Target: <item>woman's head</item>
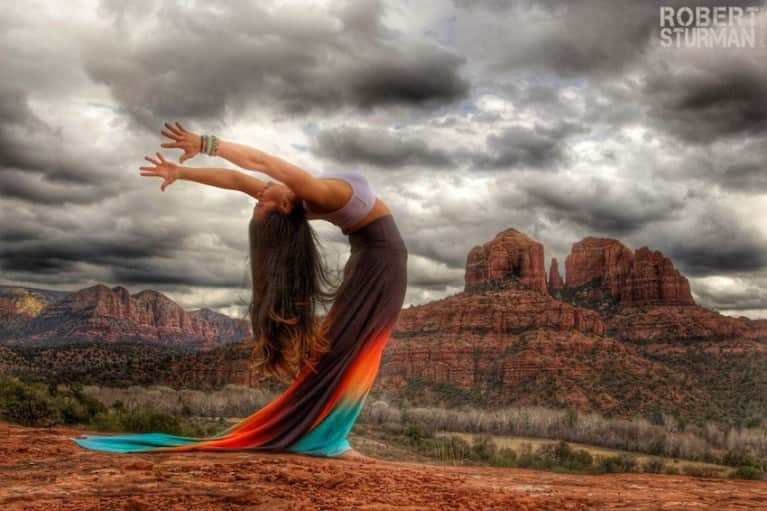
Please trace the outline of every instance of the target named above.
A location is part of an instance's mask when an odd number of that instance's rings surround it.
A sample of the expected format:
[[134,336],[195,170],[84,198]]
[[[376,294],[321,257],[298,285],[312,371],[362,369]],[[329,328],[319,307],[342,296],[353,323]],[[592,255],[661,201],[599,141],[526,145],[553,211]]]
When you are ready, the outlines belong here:
[[315,232],[308,223],[301,201],[292,201],[286,213],[281,203],[282,191],[273,197],[267,191],[263,196],[264,202],[273,202],[251,217],[249,227],[252,298],[249,313],[253,334],[253,365],[257,372],[265,373],[283,381],[290,381],[307,363],[312,366],[319,356],[329,349],[325,323],[318,320],[318,305],[331,301],[330,281],[317,246]]
[[266,214],[273,209],[278,209],[282,214],[287,215],[292,211],[294,206],[298,201],[298,197],[289,187],[279,184],[268,182],[259,194],[258,201],[254,209],[253,216],[256,220],[262,221],[266,218]]

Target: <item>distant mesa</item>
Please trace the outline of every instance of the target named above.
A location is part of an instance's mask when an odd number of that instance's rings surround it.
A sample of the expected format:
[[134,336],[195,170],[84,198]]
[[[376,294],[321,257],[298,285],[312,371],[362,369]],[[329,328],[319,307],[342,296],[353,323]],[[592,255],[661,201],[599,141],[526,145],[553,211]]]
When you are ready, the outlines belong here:
[[670,259],[658,251],[653,251],[644,246],[634,252],[615,239],[588,237],[573,244],[570,253],[565,260],[565,282],[560,275],[556,258],[552,258],[547,279],[543,257],[544,249],[543,245],[517,230],[512,228],[499,232],[494,239],[480,246],[473,247],[467,255],[465,273],[465,292],[478,291],[491,288],[514,287],[536,290],[546,295],[552,294],[558,297],[568,292],[580,294],[578,298],[585,302],[611,301],[614,305],[629,306],[650,304],[655,305],[695,305],[690,290],[688,280],[675,269]]
[[82,342],[114,343],[124,341],[150,342],[202,350],[209,350],[222,345],[239,341],[251,334],[248,321],[231,318],[207,309],[187,312],[171,299],[158,291],[146,289],[132,296],[125,287],[118,286],[111,288],[101,283],[72,292],[53,292],[0,285],[0,343],[33,346],[61,345]]

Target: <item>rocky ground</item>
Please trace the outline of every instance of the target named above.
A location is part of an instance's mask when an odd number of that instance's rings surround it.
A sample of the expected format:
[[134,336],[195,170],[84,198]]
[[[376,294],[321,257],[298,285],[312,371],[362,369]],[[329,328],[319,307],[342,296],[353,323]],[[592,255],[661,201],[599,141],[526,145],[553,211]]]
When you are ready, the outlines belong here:
[[247,453],[111,454],[85,450],[68,439],[83,432],[75,428],[28,428],[0,423],[0,509],[11,510],[237,510],[351,509],[370,510],[492,509],[507,510],[583,510],[606,509],[657,510],[688,509],[744,510],[767,509],[767,482],[640,474],[592,476],[566,475],[531,470],[478,467],[450,467],[408,462],[377,461],[373,463],[282,454]]

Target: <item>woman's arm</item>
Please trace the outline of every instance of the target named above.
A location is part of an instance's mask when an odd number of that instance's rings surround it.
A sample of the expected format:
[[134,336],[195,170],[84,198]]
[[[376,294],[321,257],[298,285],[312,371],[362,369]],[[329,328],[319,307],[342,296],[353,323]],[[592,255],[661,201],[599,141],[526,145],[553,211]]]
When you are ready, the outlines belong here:
[[223,168],[202,168],[184,167],[180,166],[178,172],[178,179],[191,181],[209,185],[221,188],[241,191],[258,199],[258,197],[266,184],[266,182],[234,170]]
[[344,188],[336,189],[297,166],[290,163],[280,158],[266,153],[256,148],[228,141],[220,140],[218,146],[217,155],[244,169],[262,172],[283,183],[290,188],[300,198],[320,207],[327,208],[339,207],[346,202],[343,198]]
[[[244,169],[262,172],[283,183],[293,191],[297,197],[323,209],[334,209],[345,204],[349,191],[342,185],[319,179],[297,166],[282,159],[249,146],[219,139],[216,155],[221,157]],[[178,121],[175,126],[165,122],[165,127],[168,131],[163,130],[162,135],[174,140],[174,143],[163,143],[162,147],[183,149],[186,153],[180,158],[181,162],[199,153],[202,137],[185,129]]]

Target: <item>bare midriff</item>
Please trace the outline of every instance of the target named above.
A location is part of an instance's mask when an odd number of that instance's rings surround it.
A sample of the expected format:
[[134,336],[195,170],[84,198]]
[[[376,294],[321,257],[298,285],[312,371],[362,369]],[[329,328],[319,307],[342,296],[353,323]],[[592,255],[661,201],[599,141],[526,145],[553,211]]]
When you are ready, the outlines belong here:
[[[355,231],[376,220],[377,219],[391,214],[391,212],[387,206],[377,197],[374,205],[370,212],[361,220],[349,228],[346,234],[350,234]],[[340,182],[348,187],[350,197],[352,192],[351,186],[347,181],[330,178],[326,178],[325,180]],[[327,213],[320,210],[319,213]],[[313,210],[317,211],[313,206]]]
[[349,234],[380,218],[391,214],[391,212],[387,206],[381,200],[377,198],[375,203],[373,207],[369,213],[361,221],[349,228],[348,232]]

